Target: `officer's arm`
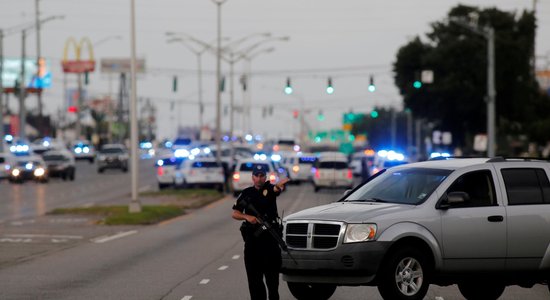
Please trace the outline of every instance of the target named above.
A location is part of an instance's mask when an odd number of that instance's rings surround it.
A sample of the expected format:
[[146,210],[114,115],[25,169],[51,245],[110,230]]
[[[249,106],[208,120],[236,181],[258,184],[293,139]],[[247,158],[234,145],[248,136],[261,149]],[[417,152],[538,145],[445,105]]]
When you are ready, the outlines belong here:
[[235,220],[246,221],[252,224],[254,224],[258,223],[256,217],[249,215],[246,214],[238,210],[235,210],[234,208],[232,215],[232,216]]
[[274,192],[280,192],[284,190],[285,184],[290,180],[287,178],[283,179],[281,181],[274,185]]

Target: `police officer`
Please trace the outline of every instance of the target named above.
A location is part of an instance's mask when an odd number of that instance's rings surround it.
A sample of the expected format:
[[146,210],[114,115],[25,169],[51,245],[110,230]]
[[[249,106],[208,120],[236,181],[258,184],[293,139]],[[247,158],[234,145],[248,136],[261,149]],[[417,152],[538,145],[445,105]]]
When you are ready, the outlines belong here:
[[[276,198],[284,188],[288,179],[282,180],[275,185],[266,180],[266,170],[263,166],[258,164],[253,167],[252,178],[254,185],[243,190],[233,207],[233,212],[232,217],[237,220],[245,221],[241,227],[242,236],[245,241],[244,258],[248,281],[250,295],[252,300],[265,300],[268,294],[270,300],[278,300],[279,271],[281,264],[281,251],[276,239],[263,227],[259,224],[260,220],[277,226],[278,214]],[[268,292],[266,296],[266,284]]]

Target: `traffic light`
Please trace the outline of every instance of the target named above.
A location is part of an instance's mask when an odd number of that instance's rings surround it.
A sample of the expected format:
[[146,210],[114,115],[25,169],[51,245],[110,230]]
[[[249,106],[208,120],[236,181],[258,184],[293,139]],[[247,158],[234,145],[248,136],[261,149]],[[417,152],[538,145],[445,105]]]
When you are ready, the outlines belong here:
[[178,77],[177,76],[173,76],[173,81],[172,90],[173,92],[177,92]]
[[319,121],[323,121],[325,118],[325,117],[322,110],[319,110],[317,117],[318,122]]
[[297,119],[299,115],[299,111],[296,109],[294,110],[293,111],[293,118]]
[[220,87],[219,85],[220,92],[224,92],[225,90],[225,76],[222,76],[220,80]]
[[284,91],[287,95],[292,94],[293,90],[293,88],[292,88],[290,79],[288,76],[286,83],[286,85]]
[[376,110],[372,110],[370,114],[371,118],[375,119],[376,118],[377,118],[379,114],[378,113]]
[[369,84],[368,88],[369,92],[374,92],[376,90],[376,86],[374,85],[374,81],[373,76],[370,76]]
[[330,76],[328,79],[326,90],[327,94],[332,94],[334,93],[334,89],[332,85],[332,80]]
[[413,87],[416,89],[420,89],[422,86],[422,82],[418,80],[415,80],[413,84]]
[[87,85],[89,84],[89,72],[84,72],[84,84]]

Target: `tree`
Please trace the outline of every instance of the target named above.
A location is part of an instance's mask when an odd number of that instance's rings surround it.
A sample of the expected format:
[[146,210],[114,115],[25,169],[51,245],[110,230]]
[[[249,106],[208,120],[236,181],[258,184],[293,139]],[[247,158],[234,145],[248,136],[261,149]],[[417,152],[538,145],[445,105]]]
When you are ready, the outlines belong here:
[[[414,116],[434,123],[437,129],[452,132],[456,146],[470,146],[476,133],[486,132],[487,54],[486,39],[466,28],[445,20],[431,24],[432,31],[428,33],[426,43],[418,37],[399,49],[394,67],[395,74],[395,82],[404,98],[405,106],[412,110]],[[536,21],[532,12],[517,13],[500,11],[495,8],[481,10],[474,7],[460,5],[450,10],[448,17],[468,18],[472,14],[478,14],[478,27],[490,25],[495,29],[496,95],[497,134],[500,146],[504,147],[504,138],[509,135],[527,134],[531,139],[544,139],[539,126],[550,128],[550,122],[545,119],[550,107],[550,100],[539,92],[539,87],[531,71],[530,59],[533,52]],[[425,84],[419,89],[413,88],[412,84],[422,70],[433,70],[435,80],[433,84]]]

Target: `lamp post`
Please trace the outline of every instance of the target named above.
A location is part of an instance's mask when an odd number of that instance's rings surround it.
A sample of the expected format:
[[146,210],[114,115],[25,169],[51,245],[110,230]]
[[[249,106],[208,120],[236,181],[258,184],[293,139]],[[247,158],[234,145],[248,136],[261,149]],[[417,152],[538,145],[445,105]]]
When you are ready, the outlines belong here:
[[[201,131],[203,126],[203,118],[204,108],[203,99],[202,76],[202,63],[201,59],[202,55],[208,50],[212,50],[214,47],[209,44],[203,44],[201,40],[200,44],[202,48],[198,50],[187,44],[185,39],[181,38],[173,38],[167,41],[168,43],[179,42],[183,44],[186,48],[196,55],[197,59],[197,68],[198,72],[197,76],[198,86],[198,93],[199,115],[199,131]],[[175,34],[171,32],[167,32],[166,35],[168,36],[172,36]],[[195,40],[194,38],[191,40]]]
[[141,204],[138,198],[138,172],[139,166],[138,153],[137,149],[138,143],[137,114],[137,101],[136,97],[137,93],[136,84],[136,50],[135,17],[135,0],[131,0],[130,36],[131,60],[130,66],[131,82],[130,109],[130,130],[131,164],[131,194],[132,198],[129,207],[129,213],[137,213],[141,212]]
[[212,0],[217,6],[217,41],[216,78],[216,130],[215,135],[217,152],[216,150],[216,160],[219,165],[221,162],[221,89],[221,50],[221,5],[228,0]]
[[487,153],[488,157],[494,157],[495,155],[495,110],[496,95],[495,84],[495,56],[494,39],[495,39],[493,26],[488,26],[480,28],[474,23],[470,23],[460,18],[450,18],[450,21],[483,37],[487,40],[487,96],[486,100],[487,104]]

